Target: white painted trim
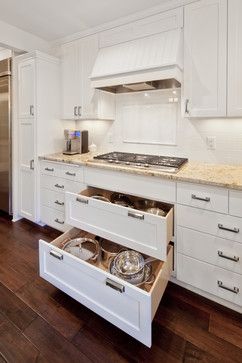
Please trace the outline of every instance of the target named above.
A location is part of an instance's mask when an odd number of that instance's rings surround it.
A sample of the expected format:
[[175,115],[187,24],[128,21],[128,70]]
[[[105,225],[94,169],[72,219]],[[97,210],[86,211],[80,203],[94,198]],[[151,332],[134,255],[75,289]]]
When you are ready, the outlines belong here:
[[193,2],[200,1],[198,0],[168,0],[162,4],[131,15],[117,19],[117,20],[103,24],[99,26],[91,28],[72,34],[68,36],[57,39],[50,44],[52,48],[56,47],[62,44],[68,43],[88,36],[94,34],[124,25],[139,20],[173,9],[178,8]]

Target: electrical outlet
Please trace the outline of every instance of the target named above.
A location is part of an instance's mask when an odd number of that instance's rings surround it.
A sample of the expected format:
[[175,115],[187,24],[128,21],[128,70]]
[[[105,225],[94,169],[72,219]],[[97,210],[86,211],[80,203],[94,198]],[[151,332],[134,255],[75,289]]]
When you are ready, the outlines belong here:
[[215,150],[216,148],[216,137],[212,136],[207,136],[206,139],[207,149],[210,150]]

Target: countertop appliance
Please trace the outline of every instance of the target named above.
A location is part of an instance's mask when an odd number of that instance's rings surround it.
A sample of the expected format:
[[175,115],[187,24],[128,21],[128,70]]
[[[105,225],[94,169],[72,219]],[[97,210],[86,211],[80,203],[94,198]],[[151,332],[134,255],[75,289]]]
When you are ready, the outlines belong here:
[[86,130],[81,131],[79,130],[74,130],[66,129],[64,130],[65,144],[65,149],[62,154],[68,155],[72,155],[86,153],[88,152],[88,131]]
[[155,170],[167,172],[174,173],[178,172],[179,170],[188,160],[187,158],[174,157],[166,156],[153,155],[130,153],[122,152],[118,152],[114,151],[116,152],[112,152],[105,154],[99,155],[94,157],[95,161],[106,163],[114,163],[112,164],[131,166],[137,168],[142,168],[151,170]]
[[11,58],[0,61],[0,209],[10,214],[12,213],[12,190],[11,183],[12,185],[11,172],[11,158],[12,154],[11,149],[11,86]]

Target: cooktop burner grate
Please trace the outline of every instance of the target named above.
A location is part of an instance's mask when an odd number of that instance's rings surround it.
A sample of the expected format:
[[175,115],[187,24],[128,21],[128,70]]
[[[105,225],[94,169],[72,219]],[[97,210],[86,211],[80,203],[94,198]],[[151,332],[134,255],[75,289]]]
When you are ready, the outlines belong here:
[[105,162],[130,165],[140,167],[150,167],[170,169],[177,171],[184,164],[189,160],[186,158],[153,155],[141,154],[130,153],[120,152],[112,152],[105,154],[96,156],[95,159]]

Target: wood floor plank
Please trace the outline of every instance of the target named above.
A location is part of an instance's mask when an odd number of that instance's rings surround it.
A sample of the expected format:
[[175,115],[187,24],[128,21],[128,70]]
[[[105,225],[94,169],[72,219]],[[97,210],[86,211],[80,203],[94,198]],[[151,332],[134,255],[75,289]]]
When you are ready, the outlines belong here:
[[5,316],[21,330],[25,329],[37,316],[37,314],[18,298],[16,295],[1,284],[0,285],[0,312]]
[[38,349],[48,362],[54,363],[67,362],[83,362],[87,363],[92,361],[88,357],[79,350],[71,343],[60,334],[52,327],[40,317],[38,317],[25,329],[24,333],[29,339]]
[[219,360],[208,353],[198,348],[192,344],[188,342],[187,341],[184,354],[183,363],[193,363],[197,362],[202,363],[219,363]]

